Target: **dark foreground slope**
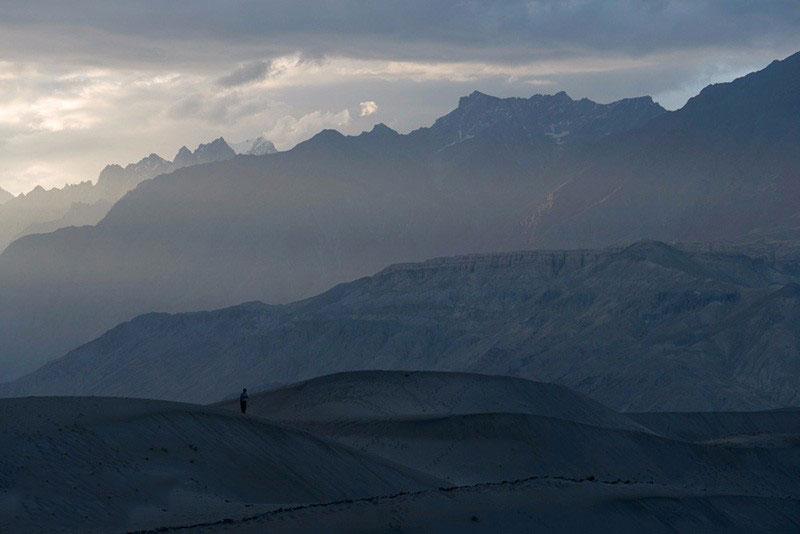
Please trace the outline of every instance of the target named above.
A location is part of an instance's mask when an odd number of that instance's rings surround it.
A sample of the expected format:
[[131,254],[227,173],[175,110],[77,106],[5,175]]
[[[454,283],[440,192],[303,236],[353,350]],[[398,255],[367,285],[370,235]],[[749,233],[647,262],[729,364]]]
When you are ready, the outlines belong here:
[[0,401],[0,423],[4,431],[0,440],[0,529],[4,532],[110,532],[177,524],[230,514],[245,515],[255,503],[270,504],[327,501],[422,489],[435,484],[433,480],[298,431],[243,416],[192,405],[116,398],[21,398]]
[[537,252],[447,258],[416,264],[395,265],[373,276],[339,286],[314,298],[281,307],[252,303],[217,311],[174,315],[148,314],[123,324],[30,375],[0,387],[0,395],[54,394],[117,395],[208,402],[236,393],[240,386],[284,383],[340,371],[370,369],[454,370],[516,376],[566,385],[615,408],[629,410],[701,410],[766,409],[800,404],[796,386],[800,372],[799,267],[794,252],[768,248],[712,251],[645,241],[621,250]]
[[628,413],[627,416],[659,434],[674,439],[689,441],[712,441],[731,436],[746,436],[773,435],[785,433],[792,434],[800,434],[800,408],[750,412],[669,412],[647,413]]
[[[458,373],[409,373],[397,371],[341,373],[289,386],[251,397],[249,411],[263,418],[278,421],[458,485],[492,482],[545,475],[581,478],[591,474],[602,480],[617,479],[657,483],[679,487],[704,487],[707,491],[743,494],[776,494],[793,491],[800,471],[800,430],[795,422],[784,419],[759,434],[782,438],[779,445],[744,440],[736,427],[709,426],[703,440],[687,440],[666,436],[563,387],[512,378]],[[760,414],[710,413],[738,424],[746,429],[750,418]],[[670,427],[672,414],[664,414],[665,426],[657,413],[648,418],[655,428]],[[218,405],[233,411],[238,409],[236,401]],[[732,440],[738,436],[740,444],[716,443],[711,440]]]
[[[793,421],[770,418],[771,429],[756,436],[729,435],[721,425],[712,425],[705,434],[715,441],[698,443],[670,438],[640,427],[633,430],[616,427],[627,416],[604,410],[566,389],[508,378],[442,373],[366,372],[328,376],[253,396],[250,408],[266,416],[446,480],[454,487],[318,506],[276,510],[243,518],[227,526],[245,533],[262,530],[311,532],[320,528],[336,532],[440,531],[447,532],[494,532],[544,530],[548,532],[795,532],[800,521],[796,479],[800,474],[800,435]],[[708,413],[706,419],[726,421],[730,428],[748,428],[764,414]],[[680,414],[647,414],[647,420],[659,427],[670,427]],[[508,413],[492,412],[504,408],[496,393],[506,386]],[[217,532],[223,525],[196,525],[196,532]],[[590,415],[597,424],[575,422]]]
[[[3,426],[0,499],[0,527],[3,531],[100,532],[191,527],[199,531],[385,532],[402,530],[485,531],[528,531],[545,526],[551,532],[569,532],[594,525],[592,531],[791,532],[800,524],[800,503],[796,481],[800,475],[800,436],[774,420],[772,430],[757,437],[711,433],[714,441],[696,442],[666,437],[563,387],[504,377],[443,373],[365,372],[337,374],[251,397],[249,415],[240,415],[235,402],[216,407],[114,398],[30,398],[1,400],[0,422]],[[734,422],[739,414],[718,414]],[[657,413],[647,417],[657,424]]]
[[792,533],[797,531],[800,514],[800,501],[789,498],[749,497],[734,495],[710,495],[702,491],[660,487],[648,484],[538,478],[497,484],[481,484],[451,489],[430,491],[320,506],[280,509],[230,522],[212,522],[180,530],[180,532],[228,532],[232,530],[246,534],[268,532],[314,533],[318,532],[369,533],[409,532],[466,533],[529,532],[567,533],[584,532],[623,534],[658,533]]

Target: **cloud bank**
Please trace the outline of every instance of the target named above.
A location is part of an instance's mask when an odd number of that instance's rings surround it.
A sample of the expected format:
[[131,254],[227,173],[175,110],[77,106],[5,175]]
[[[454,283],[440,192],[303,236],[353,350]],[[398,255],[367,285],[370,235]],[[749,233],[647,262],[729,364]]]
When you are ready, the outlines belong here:
[[14,2],[0,0],[0,186],[17,193],[39,184],[50,186],[94,178],[107,162],[129,163],[153,151],[170,158],[181,145],[195,145],[222,135],[234,141],[263,134],[285,149],[323,127],[335,127],[352,134],[371,128],[380,101],[380,119],[401,132],[425,125],[454,107],[459,97],[476,89],[503,97],[563,91],[604,102],[648,93],[668,108],[675,108],[708,83],[729,80],[800,49],[800,3],[793,1],[695,0],[589,0],[471,1],[459,0],[388,2],[284,0],[236,3],[178,0],[116,3],[95,0]]

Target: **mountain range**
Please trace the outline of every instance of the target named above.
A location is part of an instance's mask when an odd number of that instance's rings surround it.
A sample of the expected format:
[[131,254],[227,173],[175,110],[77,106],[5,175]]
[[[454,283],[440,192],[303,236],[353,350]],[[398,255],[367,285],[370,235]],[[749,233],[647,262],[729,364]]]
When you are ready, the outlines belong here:
[[19,237],[30,234],[51,232],[64,227],[91,225],[98,223],[118,199],[141,182],[180,168],[233,158],[236,154],[257,155],[275,152],[274,145],[260,136],[235,145],[236,149],[229,146],[222,137],[207,144],[200,144],[194,152],[183,146],[172,161],[166,160],[154,153],[124,167],[117,164],[107,165],[101,172],[95,184],[89,181],[47,190],[39,185],[27,193],[15,197],[0,188],[0,245],[0,250]]
[[237,143],[232,143],[228,145],[238,154],[243,155],[251,155],[258,156],[276,153],[277,150],[272,142],[267,140],[261,136],[250,139]]
[[207,144],[200,144],[195,151],[191,151],[185,145],[181,147],[172,161],[165,160],[156,154],[151,154],[134,164],[130,164],[123,168],[117,164],[107,165],[101,172],[97,181],[97,187],[114,192],[121,196],[144,180],[182,168],[217,161],[223,161],[234,157],[237,153],[220,137]]
[[763,70],[726,83],[711,85],[677,111],[663,114],[636,131],[620,135],[613,147],[602,145],[586,154],[586,166],[567,177],[559,187],[552,190],[529,224],[529,242],[538,246],[602,246],[646,237],[654,239],[704,241],[796,240],[800,235],[798,200],[800,196],[800,117],[800,52],[782,61],[775,61]]
[[767,247],[731,248],[643,241],[622,249],[525,252],[457,257],[391,266],[378,274],[336,287],[316,297],[283,306],[249,303],[217,311],[179,314],[146,314],[121,325],[29,375],[0,386],[0,396],[49,395],[103,395],[208,402],[223,398],[241,383],[261,387],[337,372],[365,369],[464,371],[514,376],[562,384],[619,410],[660,411],[769,409],[800,404],[796,383],[800,376],[800,253]]
[[427,127],[402,135],[381,124],[355,137],[327,129],[289,151],[262,157],[243,157],[180,169],[144,182],[121,198],[97,225],[20,238],[0,256],[0,356],[0,376],[10,379],[62,354],[142,312],[203,310],[254,300],[279,304],[314,295],[340,282],[368,275],[391,263],[480,252],[502,252],[543,247],[562,249],[620,245],[648,237],[663,240],[726,240],[789,239],[793,235],[798,195],[800,100],[800,53],[738,80],[709,87],[680,110],[669,113],[646,97],[601,104],[561,94],[502,99],[475,92],[460,100],[457,108]]
[[[0,257],[0,282],[6,290],[0,300],[0,377],[31,370],[126,319],[152,310],[173,311],[211,308],[254,299],[283,302],[315,294],[341,281],[369,274],[389,263],[464,252],[514,248],[520,215],[554,183],[548,170],[592,141],[645,122],[665,111],[648,98],[605,105],[572,100],[564,94],[518,99],[499,99],[476,93],[460,100],[458,109],[433,125],[404,136],[382,125],[353,138],[328,129],[287,152],[261,157],[244,157],[178,169],[142,183],[113,206],[98,225],[24,237],[12,243]],[[507,123],[516,139],[527,127],[528,134],[512,143],[496,134]],[[572,134],[555,138],[550,135],[556,126],[575,123]],[[534,180],[542,183],[519,196],[519,187]],[[120,168],[109,168],[100,183],[120,172]],[[475,122],[475,129],[463,134],[464,121]],[[181,150],[175,161],[181,164],[187,151]],[[488,118],[506,117],[500,125]],[[522,120],[515,114],[528,109]]]

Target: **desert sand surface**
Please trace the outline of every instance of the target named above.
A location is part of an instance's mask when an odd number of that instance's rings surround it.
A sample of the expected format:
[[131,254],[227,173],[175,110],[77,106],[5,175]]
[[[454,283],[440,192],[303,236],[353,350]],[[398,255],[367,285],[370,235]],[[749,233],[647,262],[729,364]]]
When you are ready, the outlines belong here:
[[800,434],[800,409],[785,409],[781,410],[734,412],[634,413],[625,414],[630,418],[664,436],[685,441],[700,441],[741,434],[779,433],[789,431]]
[[572,533],[576,532],[653,533],[696,532],[710,533],[797,532],[800,503],[797,499],[785,499],[716,495],[669,487],[611,481],[579,481],[540,478],[536,479],[456,488],[290,509],[281,509],[248,518],[193,526],[179,531],[208,533],[227,532],[248,533],[271,532],[365,532],[455,533],[468,532],[484,533],[514,532]]
[[[357,371],[328,375],[251,396],[250,413],[272,419],[295,421],[325,421],[345,419],[382,418],[409,416],[443,416],[491,413],[521,413],[547,416],[602,427],[647,431],[645,427],[585,396],[557,384],[538,382],[513,377],[451,372]],[[239,409],[237,400],[218,403],[219,407]]]
[[134,399],[91,397],[15,398],[0,401],[3,434],[0,464],[0,532],[124,532],[137,531],[260,532],[569,532],[796,532],[800,526],[800,434],[792,411],[708,414],[620,414],[563,387],[511,378],[457,373],[413,373],[399,371],[342,373],[251,395],[246,416],[238,412],[238,400],[206,406]]
[[268,504],[316,502],[370,496],[432,487],[436,482],[304,433],[253,418],[198,406],[168,402],[113,398],[7,398],[0,401],[0,420],[3,431],[0,448],[0,532],[109,532],[133,530],[197,521],[198,517],[216,518],[232,512],[244,516],[255,503]]

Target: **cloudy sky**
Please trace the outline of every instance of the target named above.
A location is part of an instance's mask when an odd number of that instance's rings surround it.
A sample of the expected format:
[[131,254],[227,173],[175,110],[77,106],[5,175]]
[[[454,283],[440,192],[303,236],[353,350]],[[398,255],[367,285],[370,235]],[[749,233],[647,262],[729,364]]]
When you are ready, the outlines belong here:
[[522,96],[566,90],[573,98],[586,97],[602,102],[649,93],[666,108],[675,109],[708,83],[729,80],[800,50],[800,2],[760,0],[572,0],[548,1],[406,0],[399,2],[358,0],[216,1],[0,1],[0,186],[16,194],[40,184],[48,188],[95,178],[106,162],[130,163],[154,151],[170,160],[183,144],[191,148],[221,135],[233,142],[263,134],[283,150],[327,127],[355,134],[381,121],[402,132],[426,125],[455,106],[459,97],[476,89],[500,96]]

